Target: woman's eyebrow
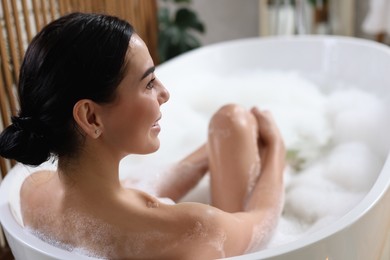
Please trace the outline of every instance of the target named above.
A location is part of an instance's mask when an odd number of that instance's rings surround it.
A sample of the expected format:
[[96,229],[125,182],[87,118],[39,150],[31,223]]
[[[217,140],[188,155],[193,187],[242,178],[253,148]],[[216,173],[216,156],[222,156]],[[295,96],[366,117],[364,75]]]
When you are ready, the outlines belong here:
[[148,76],[149,74],[154,73],[155,69],[155,66],[151,67],[150,68],[146,70],[141,79],[142,80]]

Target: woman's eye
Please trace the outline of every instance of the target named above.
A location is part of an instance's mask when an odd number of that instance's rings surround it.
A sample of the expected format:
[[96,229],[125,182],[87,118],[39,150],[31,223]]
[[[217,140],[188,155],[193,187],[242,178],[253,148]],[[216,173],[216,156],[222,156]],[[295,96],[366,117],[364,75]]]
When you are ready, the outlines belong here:
[[152,89],[154,86],[154,82],[156,78],[152,78],[148,83],[146,87],[148,89]]

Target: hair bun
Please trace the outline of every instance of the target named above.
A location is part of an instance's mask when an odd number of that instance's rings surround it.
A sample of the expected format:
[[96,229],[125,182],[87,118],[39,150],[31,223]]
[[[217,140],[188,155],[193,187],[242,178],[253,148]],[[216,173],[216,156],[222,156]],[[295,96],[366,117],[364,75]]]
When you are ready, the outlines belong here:
[[32,117],[12,117],[12,125],[8,126],[0,135],[0,156],[10,159],[13,159],[24,164],[36,166],[46,161],[50,156],[50,148],[46,139],[43,134],[37,126]]
[[37,125],[36,121],[35,123],[32,117],[24,117],[12,116],[11,119],[12,123],[16,129],[23,131],[26,131],[35,132],[39,133]]

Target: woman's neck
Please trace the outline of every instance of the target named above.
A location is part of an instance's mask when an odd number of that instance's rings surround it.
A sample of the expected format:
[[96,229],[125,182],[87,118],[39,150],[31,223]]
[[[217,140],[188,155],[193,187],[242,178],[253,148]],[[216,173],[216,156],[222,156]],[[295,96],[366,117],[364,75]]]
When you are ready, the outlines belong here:
[[114,157],[114,156],[103,153],[99,153],[98,151],[92,152],[84,151],[73,157],[59,158],[58,165],[58,173],[60,181],[66,190],[71,190],[72,192],[78,190],[84,193],[100,194],[104,191],[112,190],[115,191],[121,188],[119,177],[119,163],[120,159]]

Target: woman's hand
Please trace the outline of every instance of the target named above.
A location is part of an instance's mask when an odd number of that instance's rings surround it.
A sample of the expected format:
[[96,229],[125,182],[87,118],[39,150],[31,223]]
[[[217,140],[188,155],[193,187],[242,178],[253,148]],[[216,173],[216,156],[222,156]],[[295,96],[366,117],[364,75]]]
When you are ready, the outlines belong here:
[[268,111],[260,111],[257,107],[251,108],[251,112],[257,120],[258,127],[258,131],[259,137],[258,135],[259,150],[261,159],[263,159],[266,153],[270,150],[279,154],[279,156],[285,156],[285,146],[280,132],[273,118],[272,114]]

